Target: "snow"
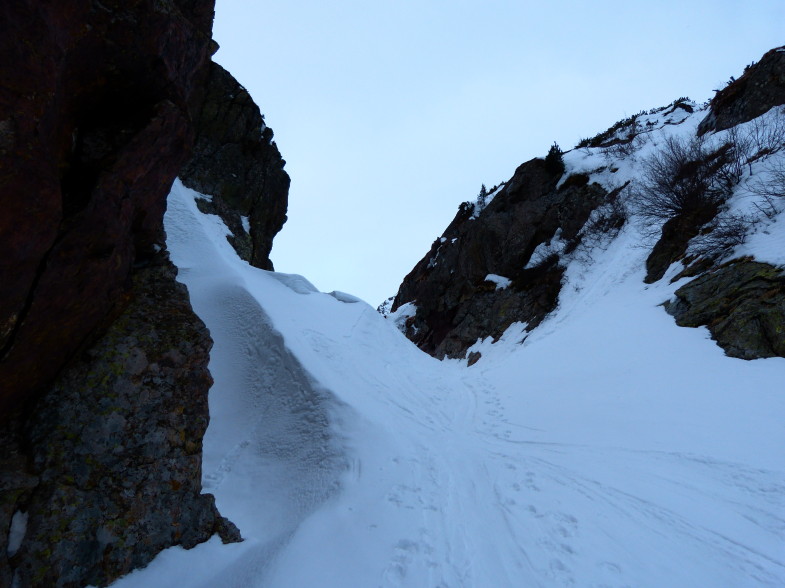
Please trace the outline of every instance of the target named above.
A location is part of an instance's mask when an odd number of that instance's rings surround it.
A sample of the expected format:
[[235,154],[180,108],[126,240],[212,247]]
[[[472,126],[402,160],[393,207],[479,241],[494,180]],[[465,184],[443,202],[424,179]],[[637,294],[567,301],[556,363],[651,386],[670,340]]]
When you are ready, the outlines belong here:
[[496,290],[504,289],[510,286],[512,282],[509,278],[494,274],[489,274],[485,277],[485,281],[494,283],[496,286]]
[[561,254],[566,246],[565,242],[561,240],[561,229],[557,229],[557,232],[551,240],[541,243],[534,249],[524,269],[528,269],[536,267],[544,262],[551,256]]
[[416,315],[417,309],[416,305],[412,302],[407,302],[395,310],[397,311],[388,313],[387,318],[392,321],[399,331],[405,332],[406,326],[406,321]]
[[[198,212],[195,193],[176,183],[170,196],[166,222],[169,249],[193,303],[215,339],[210,368],[216,382],[210,394],[211,421],[204,442],[204,487],[215,495],[220,511],[238,525],[246,541],[225,547],[216,538],[189,551],[174,547],[114,585],[121,588],[162,587],[510,587],[527,586],[746,587],[785,586],[785,358],[747,361],[726,357],[704,329],[679,328],[661,307],[685,281],[668,282],[680,269],[676,263],[657,284],[643,284],[646,251],[635,223],[628,223],[614,240],[591,252],[591,261],[566,260],[566,282],[556,310],[531,332],[517,322],[494,344],[489,337],[473,346],[483,357],[470,368],[465,360],[437,361],[414,347],[396,327],[417,310],[406,304],[387,319],[359,299],[341,292],[321,294],[303,277],[255,270],[236,256],[224,237],[226,229],[218,218]],[[632,176],[643,154],[632,154],[611,173],[597,149],[566,153],[567,168],[591,172],[593,181],[618,182]],[[783,251],[783,217],[771,219],[743,245],[747,253],[772,258]],[[679,125],[667,125],[668,132],[693,132],[700,112]],[[641,146],[646,153],[662,134]]]
[[333,291],[328,294],[333,297],[337,300],[341,302],[348,303],[355,303],[364,302],[360,298],[350,294],[344,292],[338,291]]
[[749,236],[745,243],[737,247],[734,253],[737,256],[753,255],[757,260],[775,265],[785,266],[785,211],[779,213],[768,223],[761,226]]
[[9,557],[13,557],[20,547],[26,533],[28,518],[28,514],[21,511],[16,511],[12,517],[7,540],[7,554]]

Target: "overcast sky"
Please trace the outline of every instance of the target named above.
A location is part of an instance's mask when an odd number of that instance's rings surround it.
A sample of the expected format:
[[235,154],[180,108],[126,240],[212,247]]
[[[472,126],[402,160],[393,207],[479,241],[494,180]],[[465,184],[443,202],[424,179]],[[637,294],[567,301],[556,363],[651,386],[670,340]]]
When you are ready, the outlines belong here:
[[512,176],[516,166],[533,157],[544,156],[554,140],[565,150],[637,111],[664,105],[683,95],[702,102],[769,49],[785,43],[785,0],[586,1],[440,0],[284,0],[279,1],[217,0],[214,35],[221,47],[215,58],[248,89],[273,129],[291,179],[288,222],[275,240],[272,256],[277,271],[303,274],[320,289],[348,291],[376,305],[395,293],[401,281],[450,222],[462,201],[474,199],[483,183],[489,187]]

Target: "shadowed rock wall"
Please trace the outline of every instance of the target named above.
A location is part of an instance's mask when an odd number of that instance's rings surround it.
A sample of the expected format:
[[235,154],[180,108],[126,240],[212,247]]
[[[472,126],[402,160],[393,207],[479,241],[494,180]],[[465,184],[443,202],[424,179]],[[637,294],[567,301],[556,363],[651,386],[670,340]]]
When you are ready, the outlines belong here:
[[84,356],[71,365],[37,403],[30,419],[5,439],[4,446],[29,455],[24,466],[0,488],[0,503],[4,520],[10,520],[14,513],[24,513],[27,523],[23,540],[7,561],[6,533],[0,534],[0,546],[6,566],[0,567],[0,584],[10,587],[13,576],[17,586],[67,586],[102,585],[149,562],[161,550],[174,544],[189,548],[219,533],[225,541],[240,540],[236,528],[217,513],[212,495],[201,493],[201,441],[209,421],[206,392],[213,381],[207,369],[212,341],[202,321],[192,311],[185,286],[175,281],[176,270],[162,253],[146,267],[134,272],[131,303]]
[[[222,217],[233,234],[229,239],[240,255],[254,266],[269,270],[274,269],[269,259],[273,238],[285,223],[290,179],[283,169],[285,164],[273,139],[273,130],[266,125],[258,107],[253,101],[245,88],[218,64],[211,62],[206,83],[194,99],[195,126],[197,130],[193,156],[182,169],[180,176],[185,185],[199,192],[213,197],[211,202],[200,200],[203,211],[217,214]],[[249,230],[244,227],[241,217],[247,217]]]
[[203,65],[209,57],[212,2],[189,3],[200,9],[194,14],[182,12],[177,3],[153,1],[45,3],[23,0],[2,3],[0,10],[0,53],[3,84],[0,88],[0,200],[4,212],[0,217],[0,277],[0,379],[4,384],[0,399],[0,413],[7,412],[42,389],[75,354],[94,340],[127,298],[131,267],[163,244],[162,220],[167,192],[188,154],[193,137],[187,104],[194,87],[203,81]]
[[[556,233],[573,248],[579,244],[579,233],[592,211],[610,196],[597,184],[588,182],[588,177],[576,175],[567,179],[557,188],[561,173],[541,159],[533,159],[519,167],[513,176],[480,213],[476,215],[473,204],[464,203],[455,218],[428,253],[405,278],[396,296],[393,310],[410,301],[417,306],[416,316],[409,323],[407,334],[420,348],[437,357],[462,357],[478,337],[499,337],[512,322],[525,322],[532,329],[556,306],[563,272],[558,255],[549,256],[531,267],[526,267],[535,249],[555,237]],[[495,283],[486,281],[487,274],[496,274],[512,280],[509,288],[497,289]]]
[[196,133],[191,110],[205,91],[215,44],[211,39],[212,0],[79,0],[63,3],[22,0],[0,4],[0,205],[0,382],[0,585],[17,587],[105,585],[171,545],[192,546],[218,532],[226,540],[237,540],[240,534],[216,512],[211,496],[201,494],[201,441],[208,422],[207,393],[212,381],[206,368],[211,341],[167,259],[162,225],[167,193],[191,151]]

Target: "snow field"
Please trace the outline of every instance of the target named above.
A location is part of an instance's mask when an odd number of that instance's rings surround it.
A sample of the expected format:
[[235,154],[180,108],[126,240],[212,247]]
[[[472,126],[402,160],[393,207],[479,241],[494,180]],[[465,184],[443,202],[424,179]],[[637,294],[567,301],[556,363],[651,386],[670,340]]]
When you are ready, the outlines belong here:
[[[204,487],[215,495],[220,511],[240,527],[246,542],[225,546],[215,539],[190,551],[172,547],[147,567],[117,582],[115,586],[240,587],[512,587],[527,586],[746,587],[785,586],[785,359],[746,361],[726,357],[703,329],[680,329],[660,306],[683,282],[668,284],[677,267],[654,285],[643,284],[644,247],[633,223],[588,262],[571,261],[558,309],[531,333],[513,324],[499,342],[477,341],[482,360],[468,368],[465,360],[438,361],[417,350],[394,326],[365,303],[343,293],[321,294],[302,277],[259,271],[240,261],[224,238],[226,230],[217,218],[198,213],[193,192],[175,183],[166,218],[169,248],[196,309],[215,337],[210,367],[216,381],[210,397],[212,421],[204,442]],[[762,227],[744,247],[763,260],[776,261],[782,250],[782,217]],[[587,149],[564,155],[568,168],[594,170],[602,156]],[[592,179],[617,181],[635,173],[636,159],[633,155],[614,172],[596,171]],[[667,132],[693,132],[697,117],[687,117],[682,126],[668,125]]]

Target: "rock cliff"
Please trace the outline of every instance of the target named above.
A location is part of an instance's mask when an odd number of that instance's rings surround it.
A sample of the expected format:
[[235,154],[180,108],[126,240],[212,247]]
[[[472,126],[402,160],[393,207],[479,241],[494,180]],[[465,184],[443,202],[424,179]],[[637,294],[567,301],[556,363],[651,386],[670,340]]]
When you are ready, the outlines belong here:
[[[212,137],[212,151],[235,139],[214,132],[224,126],[243,139],[244,157],[236,169],[244,180],[262,176],[234,214],[250,216],[252,259],[265,267],[272,239],[285,218],[288,181],[280,156],[246,92],[239,118],[225,88],[235,81],[209,60],[217,45],[211,40],[212,0],[142,0],[130,3],[84,0],[62,4],[21,0],[0,6],[0,197],[4,212],[0,217],[0,278],[0,444],[0,586],[101,586],[149,560],[170,545],[192,546],[219,532],[224,540],[239,540],[239,532],[216,511],[211,495],[201,494],[201,441],[210,416],[207,411],[209,334],[194,313],[166,253],[162,221],[170,185],[189,160],[196,139],[195,161],[205,154],[204,137]],[[221,184],[220,168],[213,168],[212,187]],[[215,113],[205,118],[208,101]]]
[[[684,263],[683,275],[697,278],[680,289],[668,308],[682,326],[706,325],[727,354],[747,359],[785,354],[785,333],[781,327],[783,303],[781,268],[747,261],[726,265],[733,250],[761,220],[769,222],[783,206],[782,186],[764,188],[765,195],[750,215],[729,211],[728,202],[748,168],[785,149],[785,113],[713,142],[709,135],[750,121],[785,103],[785,47],[771,50],[713,98],[696,134],[668,141],[654,134],[701,113],[686,97],[676,100],[671,106],[638,113],[577,146],[586,153],[573,153],[570,161],[602,162],[586,169],[560,165],[561,152],[555,145],[547,157],[522,164],[508,182],[486,194],[484,186],[476,202],[463,202],[455,218],[425,256],[404,279],[390,307],[409,339],[435,357],[463,358],[479,337],[498,339],[513,322],[525,323],[527,331],[536,327],[558,304],[565,268],[585,247],[589,256],[592,242],[610,239],[634,214],[650,237],[645,282],[658,282],[673,263]],[[640,147],[659,142],[659,151],[648,150],[646,157],[636,155]],[[622,166],[626,171],[623,185],[613,177]],[[479,359],[474,352],[468,357],[470,365]]]
[[201,494],[201,441],[209,420],[206,392],[213,383],[207,368],[212,341],[202,321],[193,314],[185,287],[175,281],[175,269],[162,253],[147,266],[133,273],[130,303],[104,334],[81,358],[71,363],[39,401],[15,438],[5,440],[20,453],[27,453],[30,462],[20,486],[1,488],[6,520],[16,513],[26,518],[25,535],[8,560],[17,586],[64,586],[105,585],[113,579],[149,562],[161,550],[172,545],[191,547],[219,533],[225,541],[240,540],[236,528],[217,513],[211,494]]
[[266,125],[258,107],[245,89],[219,64],[209,63],[207,83],[197,92],[194,102],[196,137],[193,155],[181,171],[180,176],[185,185],[201,193],[212,196],[211,201],[201,200],[204,211],[219,214],[233,233],[230,240],[240,256],[254,266],[269,270],[274,269],[269,259],[273,236],[279,232],[286,220],[287,198],[290,180],[283,168],[285,163],[273,141],[273,130]]
[[[557,304],[563,270],[557,249],[547,247],[558,239],[568,252],[578,247],[584,237],[582,230],[592,211],[602,203],[612,201],[619,193],[611,194],[596,183],[589,183],[589,176],[576,174],[559,183],[563,170],[550,168],[544,159],[534,159],[518,167],[512,178],[492,194],[492,200],[480,211],[477,204],[464,203],[452,222],[427,254],[404,280],[395,299],[393,311],[408,302],[416,303],[417,313],[408,325],[407,335],[424,350],[438,357],[460,357],[480,337],[492,336],[498,338],[512,322],[526,322],[530,328],[536,327]],[[510,283],[494,281],[493,276],[504,278]]]
[[757,63],[750,64],[738,79],[732,78],[727,86],[716,94],[711,102],[709,115],[698,126],[698,133],[702,135],[708,132],[724,130],[762,115],[774,106],[785,104],[785,46],[769,50]]
[[168,188],[187,158],[193,135],[187,105],[194,87],[203,82],[204,64],[209,57],[212,4],[204,2],[191,14],[173,2],[102,3],[86,0],[64,4],[23,1],[3,4],[0,37],[4,81],[0,94],[2,140],[0,168],[4,213],[0,219],[0,244],[4,253],[0,266],[4,284],[0,294],[0,376],[4,383],[0,410],[7,412],[42,389],[77,352],[92,342],[126,298],[132,264],[141,262],[163,243],[161,223]]

